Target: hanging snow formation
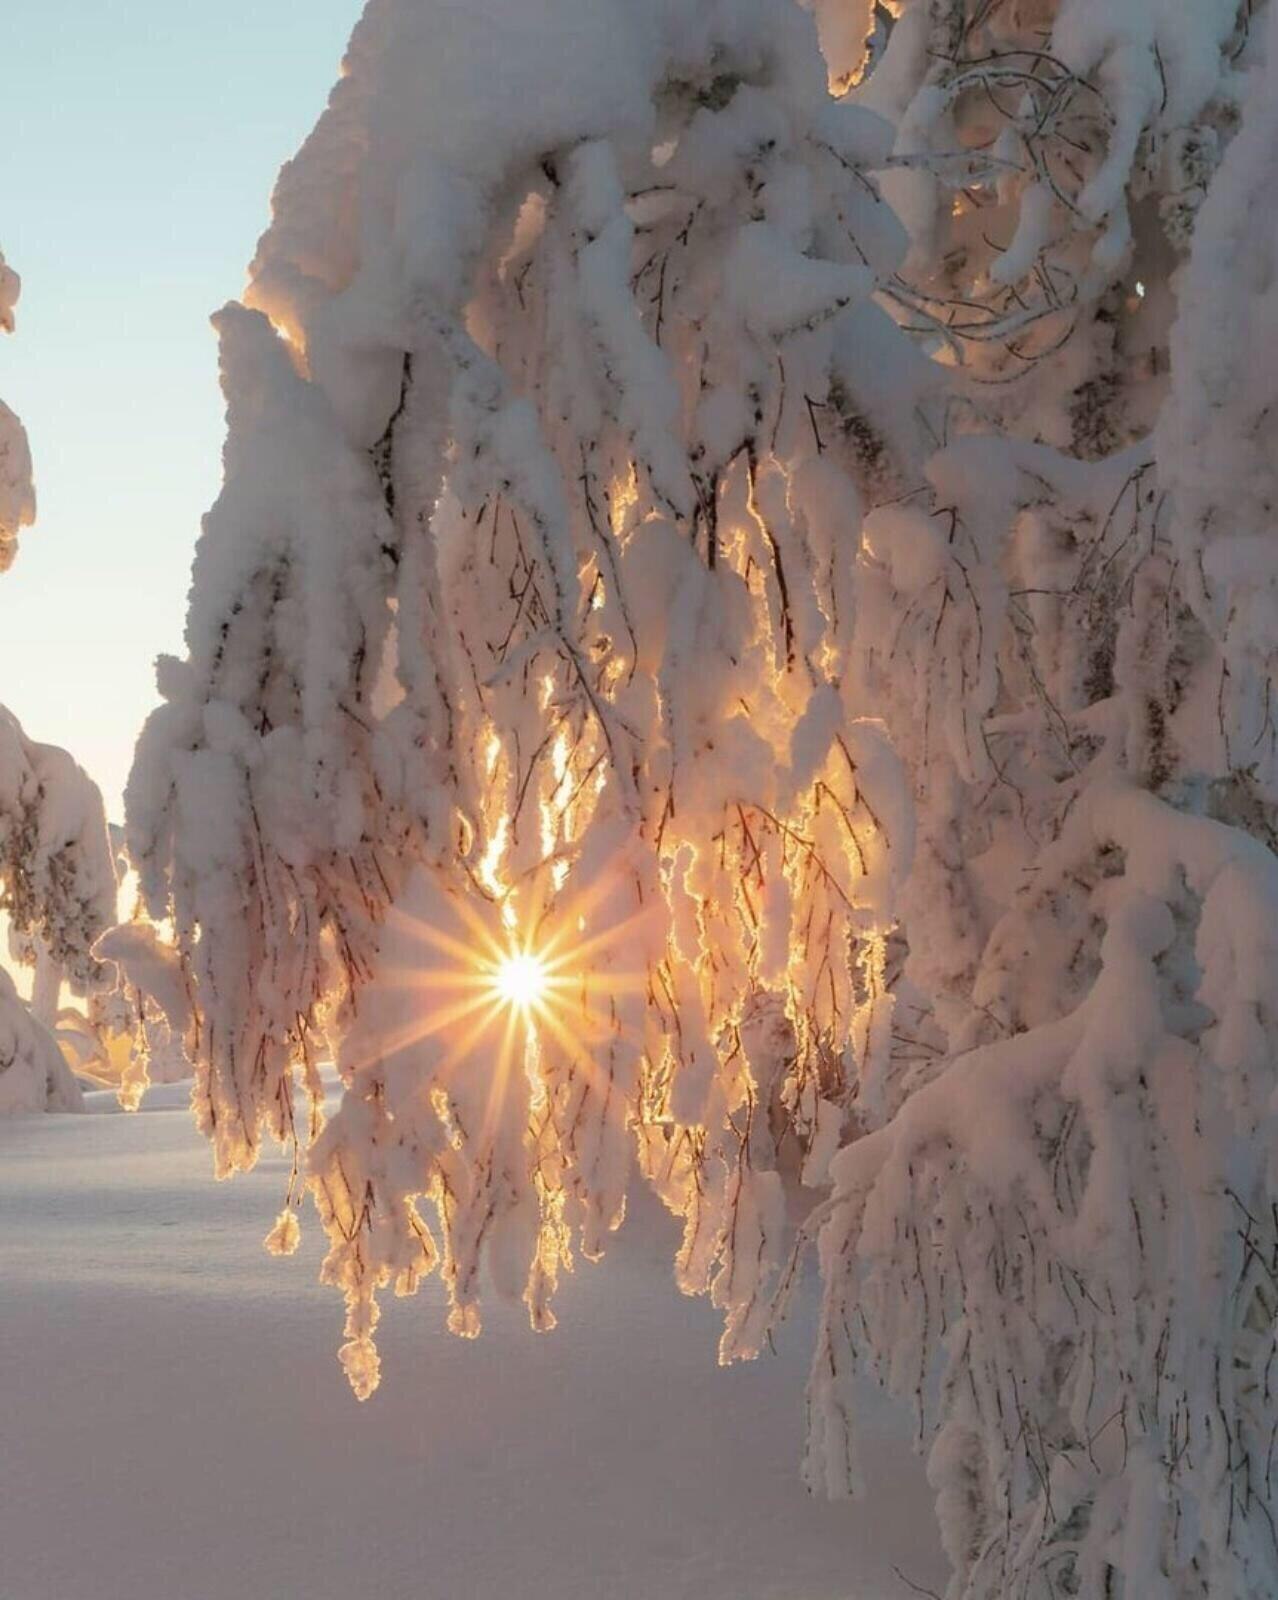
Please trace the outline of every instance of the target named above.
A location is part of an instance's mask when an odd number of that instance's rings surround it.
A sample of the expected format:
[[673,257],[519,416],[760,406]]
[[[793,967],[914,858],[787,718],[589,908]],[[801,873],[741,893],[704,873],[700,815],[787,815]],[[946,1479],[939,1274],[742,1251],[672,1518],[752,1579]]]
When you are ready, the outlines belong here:
[[[1267,1377],[1274,1356],[1273,979],[1278,923],[1269,708],[1268,379],[1245,368],[1268,328],[1274,134],[1254,18],[1219,0],[1184,11],[1155,0],[924,0],[887,10],[781,0],[501,3],[371,0],[326,113],[281,180],[244,303],[218,313],[228,420],[224,487],[198,549],[185,661],[166,660],[127,796],[130,845],[152,916],[174,918],[177,955],[135,938],[112,951],[194,1050],[197,1111],[224,1174],[255,1161],[263,1134],[294,1142],[299,1162],[270,1248],[295,1248],[300,1190],[309,1185],[332,1244],[324,1271],[348,1302],[343,1360],[357,1395],[376,1386],[377,1291],[443,1271],[457,1333],[476,1334],[485,1277],[549,1327],[556,1276],[620,1224],[632,1159],[685,1225],[676,1274],[724,1311],[723,1359],[756,1353],[794,1278],[793,1240],[816,1239],[827,1300],[813,1376],[810,1480],[839,1492],[856,1477],[847,1381],[862,1364],[916,1404],[960,1597],[1269,1593],[1278,1586],[1267,1477],[1278,1418]],[[325,1122],[316,1063],[331,1048],[345,1091]],[[521,1002],[504,969],[510,955],[543,989]]]

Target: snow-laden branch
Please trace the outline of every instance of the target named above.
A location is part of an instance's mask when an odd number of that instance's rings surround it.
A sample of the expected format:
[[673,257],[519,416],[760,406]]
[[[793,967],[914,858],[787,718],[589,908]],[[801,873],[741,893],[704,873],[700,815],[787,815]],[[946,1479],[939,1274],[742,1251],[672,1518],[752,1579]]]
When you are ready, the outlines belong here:
[[1274,417],[1278,391],[1268,362],[1257,355],[1271,348],[1278,327],[1271,279],[1278,262],[1278,55],[1271,41],[1265,66],[1254,74],[1240,131],[1229,147],[1199,215],[1193,248],[1178,288],[1179,314],[1171,336],[1172,385],[1157,435],[1160,481],[1171,498],[1171,533],[1178,562],[1179,586],[1203,631],[1202,647],[1212,655],[1210,702],[1198,716],[1198,757],[1205,771],[1242,780],[1270,806],[1278,799],[1278,738],[1273,705],[1278,645],[1278,568],[1271,553],[1278,420]]
[[[979,0],[908,1],[892,27],[880,57],[851,93],[898,124],[894,152],[882,190],[910,228],[911,248],[899,278],[884,291],[899,320],[930,335],[963,370],[959,388],[967,404],[1012,432],[1031,411],[1043,438],[1097,456],[1125,444],[1153,420],[1136,386],[1164,344],[1171,257],[1187,248],[1207,186],[1238,123],[1240,99],[1257,32],[1252,5],[1223,0],[1180,6],[1156,0],[1080,0],[1016,7]],[[1142,305],[1147,284],[1159,291]]]
[[[563,0],[528,15],[477,5],[433,28],[434,7],[383,0],[368,7],[328,112],[281,180],[246,302],[218,314],[229,424],[225,486],[199,544],[186,660],[162,665],[164,704],[145,730],[128,795],[130,845],[155,917],[173,916],[192,1012],[198,1111],[224,1172],[253,1163],[263,1131],[304,1145],[321,1127],[318,1056],[333,1044],[346,1092],[305,1163],[349,1308],[345,1361],[358,1394],[376,1383],[374,1293],[443,1263],[458,1332],[476,1331],[482,1262],[547,1325],[553,1281],[577,1251],[595,1257],[621,1219],[633,1152],[686,1229],[678,1273],[729,1312],[724,1356],[758,1348],[769,1276],[783,1253],[780,1163],[817,1183],[851,1113],[851,1051],[882,1053],[891,1008],[882,961],[894,888],[910,861],[909,806],[890,748],[842,692],[855,603],[847,582],[860,493],[922,460],[914,409],[934,377],[870,297],[905,245],[866,171],[889,150],[882,120],[830,95],[812,21],[792,3],[608,7]],[[473,992],[498,952],[514,944],[552,953],[563,981],[537,1036]],[[863,406],[907,424],[867,453]],[[308,1121],[293,1103],[299,1064],[312,1094]],[[297,1229],[287,1218],[271,1242],[287,1249]]]
[[[1275,1359],[1275,1171],[1271,1153],[1278,1033],[1270,997],[1278,950],[1278,858],[1237,829],[1182,813],[1119,779],[1089,788],[1038,869],[1058,894],[1096,859],[1114,858],[1092,894],[1092,913],[1104,927],[1096,978],[1074,1011],[958,1057],[883,1128],[838,1155],[819,1245],[828,1292],[812,1382],[812,1479],[837,1489],[854,1470],[845,1381],[864,1362],[924,1413],[940,1412],[930,1462],[948,1548],[968,1596],[1050,1593],[1052,1576],[1072,1573],[1084,1593],[1099,1593],[1110,1568],[1139,1594],[1266,1593],[1278,1574],[1278,1541],[1268,1520],[1274,1420],[1268,1377]],[[938,1354],[945,1358],[940,1391],[929,1382]]]

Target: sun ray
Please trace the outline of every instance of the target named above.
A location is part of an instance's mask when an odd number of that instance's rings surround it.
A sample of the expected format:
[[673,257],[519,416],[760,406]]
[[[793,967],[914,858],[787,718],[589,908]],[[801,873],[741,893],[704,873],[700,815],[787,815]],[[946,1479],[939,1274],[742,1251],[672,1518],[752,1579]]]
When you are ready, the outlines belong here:
[[414,1018],[389,1034],[380,1032],[371,1040],[366,1050],[352,1058],[344,1055],[341,1064],[345,1073],[357,1073],[379,1061],[384,1062],[403,1051],[426,1041],[435,1035],[464,1021],[478,1010],[494,1010],[490,994],[483,993],[462,1004]]
[[423,969],[410,967],[387,967],[379,971],[379,979],[387,988],[404,990],[489,991],[490,983],[485,969],[476,964],[469,969]]
[[[544,938],[538,933],[539,947],[548,958],[562,944],[571,945],[575,950],[579,947],[573,933],[580,932],[583,923],[600,902],[616,891],[621,874],[608,871],[583,888],[577,888],[565,901],[556,900],[547,907],[543,920],[554,924]],[[604,933],[617,933],[660,909],[654,902],[642,904],[619,922],[610,923]]]
[[518,1008],[507,1006],[502,1036],[486,1102],[480,1145],[481,1150],[488,1151],[501,1118],[501,1112],[513,1063],[516,1036],[521,1036],[527,1049],[527,1036]]
[[500,1008],[491,1005],[469,1030],[453,1046],[433,1070],[433,1086],[443,1087],[456,1069],[471,1055],[482,1037],[501,1018]]
[[603,1076],[590,1051],[584,1049],[581,1038],[552,1013],[548,1011],[539,1019],[562,1047],[572,1066],[579,1068],[592,1086]]
[[[447,932],[434,924],[413,916],[393,905],[387,913],[387,921],[408,935],[433,946],[441,953],[452,957],[466,966],[473,964],[475,957],[475,942],[470,943]],[[452,899],[449,905],[466,924],[476,941],[499,956],[503,948],[474,909],[459,899]]]

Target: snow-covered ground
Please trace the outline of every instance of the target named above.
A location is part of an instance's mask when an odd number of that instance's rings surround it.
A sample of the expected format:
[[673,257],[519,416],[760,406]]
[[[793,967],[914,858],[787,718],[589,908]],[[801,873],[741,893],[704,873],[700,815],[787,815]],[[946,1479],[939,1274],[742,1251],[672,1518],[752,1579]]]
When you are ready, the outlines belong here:
[[[443,1331],[439,1286],[432,1282],[415,1301],[387,1300],[382,1332],[384,1383],[365,1406],[353,1401],[336,1358],[340,1305],[316,1280],[319,1228],[310,1227],[297,1257],[276,1261],[259,1249],[283,1190],[280,1161],[268,1160],[249,1178],[218,1186],[184,1107],[185,1085],[154,1091],[140,1115],[41,1116],[0,1121],[0,1600],[574,1600],[905,1600],[912,1592],[893,1567],[921,1586],[944,1586],[923,1471],[876,1395],[865,1395],[867,1499],[849,1507],[810,1499],[799,1482],[805,1364],[811,1345],[811,1305],[801,1307],[774,1356],[733,1370],[715,1368],[716,1320],[706,1304],[680,1298],[670,1278],[670,1223],[641,1200],[604,1266],[581,1266],[557,1302],[561,1325],[553,1335],[531,1335],[521,1308],[490,1307],[483,1338],[465,1343]],[[89,1095],[91,1111],[110,1111],[110,1096]]]

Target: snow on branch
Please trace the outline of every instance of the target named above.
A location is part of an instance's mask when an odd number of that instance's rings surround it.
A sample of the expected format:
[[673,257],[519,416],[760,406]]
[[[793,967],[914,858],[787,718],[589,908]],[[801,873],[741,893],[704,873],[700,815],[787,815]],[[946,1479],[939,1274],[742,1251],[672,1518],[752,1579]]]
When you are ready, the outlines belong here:
[[[921,1430],[935,1428],[930,1466],[945,1538],[965,1596],[1049,1593],[1052,1575],[1073,1574],[1083,1593],[1100,1593],[1110,1568],[1139,1594],[1182,1594],[1185,1579],[1212,1593],[1261,1593],[1272,1584],[1278,1547],[1266,1525],[1274,1421],[1267,1377],[1276,1357],[1274,1107],[1278,1030],[1269,996],[1278,955],[1278,859],[1237,829],[1183,813],[1119,779],[1089,789],[1038,868],[1057,891],[1100,858],[1108,863],[1091,896],[1103,932],[1096,978],[1075,1010],[955,1058],[883,1128],[839,1153],[819,1237],[827,1297],[812,1382],[811,1479],[837,1490],[855,1471],[845,1381],[863,1363],[916,1405]],[[930,1384],[936,1358],[944,1359],[939,1391]]]
[[[889,746],[841,692],[855,604],[846,584],[863,470],[845,376],[866,348],[905,351],[906,340],[868,299],[905,244],[865,170],[886,157],[890,132],[875,115],[830,97],[812,22],[791,3],[612,7],[569,0],[492,15],[386,1],[368,7],[326,117],[282,176],[247,298],[217,316],[228,410],[225,484],[197,553],[186,661],[162,664],[164,703],[144,733],[128,794],[130,843],[154,917],[173,916],[193,1017],[197,1109],[224,1172],[253,1163],[262,1133],[294,1141],[333,1245],[325,1271],[348,1298],[346,1366],[358,1394],[376,1384],[375,1291],[442,1265],[457,1332],[478,1330],[481,1263],[546,1326],[555,1279],[577,1252],[596,1257],[621,1218],[633,1153],[686,1228],[678,1275],[728,1312],[724,1356],[755,1351],[786,1224],[779,1165],[816,1183],[851,1116],[850,1050],[881,1052],[891,1008],[882,966],[894,887],[910,861],[909,806]],[[498,998],[505,956],[545,961],[548,992],[534,1018]],[[324,1129],[317,1061],[333,1046],[345,1094]],[[912,422],[893,459],[922,459]],[[297,1067],[311,1091],[305,1118],[294,1105]],[[286,1219],[271,1244],[296,1242]]]
[[1123,302],[1138,284],[1166,281],[1169,252],[1186,249],[1207,185],[1237,124],[1254,8],[1228,0],[1169,6],[1158,0],[1070,0],[1064,4],[992,5],[980,0],[909,1],[892,28],[879,61],[851,95],[897,123],[896,145],[882,191],[908,225],[912,243],[901,272],[884,290],[900,319],[936,340],[963,369],[970,400],[1002,425],[1034,406],[1049,439],[1101,454],[1131,440],[1118,436],[1140,411],[1121,390],[1140,375],[1139,340],[1122,341]]
[[1271,807],[1278,795],[1278,737],[1273,710],[1278,632],[1278,569],[1270,552],[1278,426],[1273,413],[1278,394],[1269,364],[1256,353],[1270,349],[1278,332],[1272,278],[1278,262],[1278,102],[1278,55],[1271,42],[1264,67],[1254,73],[1240,130],[1229,146],[1199,215],[1192,251],[1178,289],[1179,314],[1171,336],[1173,381],[1157,434],[1159,477],[1170,497],[1180,589],[1203,631],[1203,648],[1211,654],[1210,691],[1196,717],[1197,755],[1205,770],[1249,788]]

